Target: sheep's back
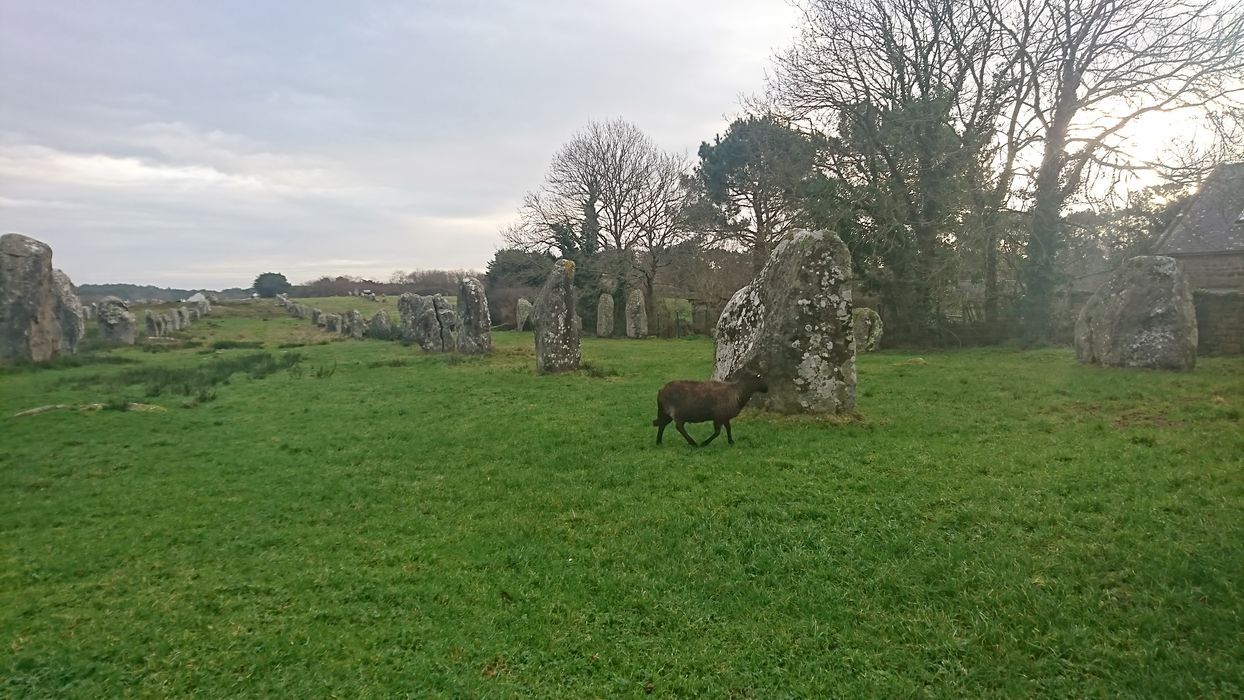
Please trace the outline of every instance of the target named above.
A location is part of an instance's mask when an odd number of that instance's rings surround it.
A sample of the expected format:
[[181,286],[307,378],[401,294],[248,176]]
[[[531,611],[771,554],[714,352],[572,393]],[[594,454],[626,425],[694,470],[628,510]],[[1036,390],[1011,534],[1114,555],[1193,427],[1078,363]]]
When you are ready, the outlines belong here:
[[658,393],[658,402],[664,411],[676,420],[695,423],[716,420],[728,420],[738,413],[734,387],[729,383],[717,381],[703,381],[681,380],[667,383]]

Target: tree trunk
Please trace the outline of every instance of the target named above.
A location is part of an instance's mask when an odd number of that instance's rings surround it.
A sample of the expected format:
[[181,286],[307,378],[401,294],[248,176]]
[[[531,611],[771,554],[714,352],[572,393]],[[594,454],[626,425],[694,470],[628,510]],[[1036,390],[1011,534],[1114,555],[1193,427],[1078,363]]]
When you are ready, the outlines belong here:
[[1049,342],[1050,335],[1056,277],[1055,257],[1061,236],[1061,210],[1064,198],[1060,181],[1065,149],[1069,115],[1057,114],[1047,132],[1044,153],[1035,183],[1031,227],[1026,249],[1027,257],[1024,273],[1025,292],[1024,311],[1024,343],[1030,346]]
[[985,340],[990,344],[998,342],[1000,335],[998,312],[998,240],[996,228],[996,222],[991,220],[986,224],[985,245],[984,276],[984,297],[983,304]]

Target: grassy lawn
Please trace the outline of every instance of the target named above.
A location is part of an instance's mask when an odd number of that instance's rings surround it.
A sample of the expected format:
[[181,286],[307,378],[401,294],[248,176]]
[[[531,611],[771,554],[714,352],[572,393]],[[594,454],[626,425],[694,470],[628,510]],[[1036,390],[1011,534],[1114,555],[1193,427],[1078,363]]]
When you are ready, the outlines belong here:
[[[1244,684],[1244,358],[1204,358],[1192,374],[1079,367],[1068,350],[880,353],[860,357],[860,417],[834,422],[744,412],[733,425],[737,444],[690,449],[674,433],[658,448],[651,425],[656,390],[665,380],[707,376],[713,355],[710,340],[583,341],[592,372],[535,377],[530,333],[495,333],[496,353],[484,359],[426,355],[397,343],[336,339],[264,301],[224,306],[182,335],[198,346],[166,351],[116,350],[79,366],[0,373],[0,695],[12,697],[225,696],[289,697],[706,695],[720,697],[1240,696]],[[33,406],[95,402],[156,404],[167,411],[58,411],[13,418]],[[374,312],[368,300],[343,299],[311,305]],[[214,351],[221,339],[263,346]]]

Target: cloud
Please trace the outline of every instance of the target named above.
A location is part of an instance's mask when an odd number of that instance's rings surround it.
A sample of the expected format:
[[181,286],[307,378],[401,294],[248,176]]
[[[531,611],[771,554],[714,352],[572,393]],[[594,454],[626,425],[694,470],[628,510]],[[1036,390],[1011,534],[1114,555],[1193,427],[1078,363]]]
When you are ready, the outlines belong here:
[[790,39],[796,12],[782,0],[546,2],[305,2],[294,5],[234,1],[157,5],[126,0],[80,6],[0,0],[0,228],[24,232],[53,244],[57,262],[78,282],[124,281],[219,286],[246,285],[258,272],[275,269],[295,279],[345,272],[385,277],[394,269],[485,266],[524,192],[538,185],[553,150],[589,120],[621,116],[637,123],[666,148],[688,152],[725,127],[740,94],[761,90],[766,58]]

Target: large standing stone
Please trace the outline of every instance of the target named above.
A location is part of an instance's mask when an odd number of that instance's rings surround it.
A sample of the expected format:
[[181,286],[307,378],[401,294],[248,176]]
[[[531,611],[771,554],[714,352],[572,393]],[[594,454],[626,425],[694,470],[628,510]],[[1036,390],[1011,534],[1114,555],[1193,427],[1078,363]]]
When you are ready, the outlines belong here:
[[454,310],[442,296],[438,294],[430,297],[407,293],[400,296],[398,305],[402,320],[402,334],[404,339],[412,341],[428,352],[447,352],[455,349],[458,327],[457,315]]
[[1190,370],[1196,365],[1197,327],[1192,293],[1181,266],[1174,258],[1162,256],[1137,256],[1128,260],[1102,285],[1081,310],[1076,324],[1075,343],[1077,358],[1080,362],[1113,366],[1181,370]]
[[576,296],[574,284],[575,265],[573,261],[561,259],[556,261],[533,307],[532,314],[534,329],[537,371],[543,373],[557,372],[578,369],[581,357],[579,328],[576,322]]
[[187,308],[183,306],[176,309],[175,312],[178,316],[178,323],[182,329],[189,329],[191,322]]
[[84,320],[89,321],[94,319],[96,309],[94,304],[93,304],[83,306],[83,316]]
[[116,297],[110,296],[101,301],[98,310],[97,320],[101,339],[105,342],[118,344],[133,345],[136,340],[136,318],[125,302]]
[[883,333],[883,324],[879,315],[875,310],[865,307],[856,307],[853,312],[853,328],[856,340],[857,351],[873,352],[878,350]]
[[625,311],[626,333],[629,338],[643,338],[648,336],[648,322],[643,291],[639,289],[632,289],[628,296]]
[[174,329],[174,322],[168,313],[160,313],[157,319],[159,334],[162,337],[169,335]]
[[62,328],[57,316],[57,303],[50,247],[37,240],[18,234],[6,234],[0,237],[0,360],[25,360],[37,362],[48,360],[59,354],[62,344]]
[[365,337],[367,330],[367,322],[363,315],[357,310],[352,310],[346,314],[344,321],[343,334],[353,338],[361,339]]
[[531,302],[525,298],[519,298],[516,307],[516,329],[522,331],[533,330],[531,314],[532,314],[533,306]]
[[53,276],[57,307],[56,314],[61,327],[62,337],[62,350],[71,353],[76,353],[78,345],[85,334],[85,319],[82,305],[78,297],[74,292],[71,280],[64,272],[58,269],[53,269]]
[[160,337],[160,332],[159,325],[157,316],[150,310],[146,310],[144,316],[146,333],[148,337]]
[[323,312],[319,308],[311,307],[309,315],[309,319],[312,323],[316,325],[320,325],[320,318]]
[[330,332],[340,333],[342,326],[342,319],[341,315],[329,313],[324,315],[323,318],[325,322],[325,329]]
[[491,320],[484,287],[477,278],[464,277],[460,280],[457,298],[457,321],[460,326],[457,337],[457,348],[459,352],[470,354],[479,354],[491,352]]
[[599,337],[612,337],[614,330],[614,298],[609,294],[601,294],[598,300],[596,322],[596,335]]
[[393,335],[393,330],[389,315],[386,310],[380,309],[372,317],[369,324],[369,335],[374,338],[381,339],[390,339]]
[[758,277],[734,295],[723,310],[715,334],[715,359],[713,379],[725,380],[741,370],[752,371],[765,379],[770,390],[753,398],[761,406],[783,413],[835,414],[851,410],[855,404],[856,373],[850,285],[851,261],[849,251],[836,234],[826,231],[797,231],[778,242]]
[[170,332],[179,331],[183,328],[180,322],[180,316],[177,314],[175,309],[171,309],[167,314],[168,319],[167,330]]
[[200,318],[200,312],[198,306],[193,306],[188,309],[189,318],[190,322],[197,322]]

